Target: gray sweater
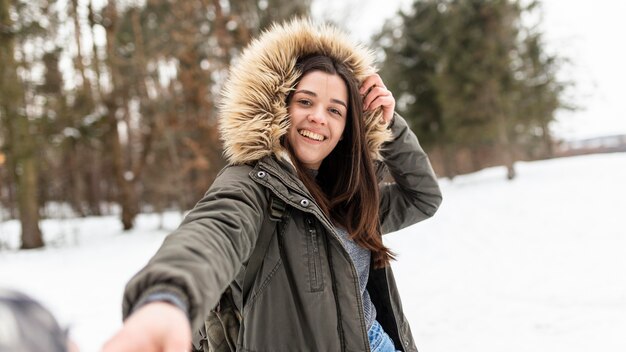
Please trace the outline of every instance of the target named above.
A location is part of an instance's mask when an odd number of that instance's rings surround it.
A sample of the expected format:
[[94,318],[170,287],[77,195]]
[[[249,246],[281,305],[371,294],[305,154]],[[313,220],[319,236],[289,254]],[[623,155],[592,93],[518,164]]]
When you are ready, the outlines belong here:
[[368,331],[376,319],[376,310],[372,302],[369,294],[366,288],[369,276],[371,253],[368,249],[363,248],[350,238],[348,233],[344,229],[337,227],[337,231],[344,246],[351,258],[357,272],[359,281],[359,286],[361,294],[366,325]]

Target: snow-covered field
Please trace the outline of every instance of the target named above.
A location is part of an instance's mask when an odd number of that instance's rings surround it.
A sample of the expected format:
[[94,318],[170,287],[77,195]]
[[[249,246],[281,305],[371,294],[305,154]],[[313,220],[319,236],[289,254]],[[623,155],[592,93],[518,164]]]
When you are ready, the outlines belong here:
[[[433,219],[388,236],[386,242],[400,255],[394,266],[406,311],[421,352],[472,352],[585,351],[626,352],[626,153],[571,158],[518,164],[518,179],[507,183],[502,167],[456,178],[453,183],[443,180],[444,204]],[[0,223],[0,276],[0,286],[20,289],[40,300],[71,330],[71,335],[83,351],[96,351],[120,325],[121,296],[125,282],[140,268],[157,248],[169,230],[175,228],[180,220],[180,214],[170,213],[164,218],[165,230],[158,230],[158,215],[141,215],[136,230],[123,234],[118,220],[112,217],[43,221],[43,229],[50,244],[46,249],[23,252],[7,249],[17,244],[18,225],[15,221]]]

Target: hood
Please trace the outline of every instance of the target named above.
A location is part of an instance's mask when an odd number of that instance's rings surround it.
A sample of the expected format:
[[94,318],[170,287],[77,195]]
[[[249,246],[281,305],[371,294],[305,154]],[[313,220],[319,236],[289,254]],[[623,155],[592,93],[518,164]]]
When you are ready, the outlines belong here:
[[[253,162],[271,154],[290,162],[287,151],[281,144],[281,137],[286,134],[290,125],[286,102],[286,98],[293,89],[300,74],[295,66],[298,58],[314,54],[323,54],[345,64],[354,74],[359,83],[377,71],[373,66],[373,53],[362,45],[351,41],[345,33],[330,25],[318,25],[306,19],[298,19],[282,24],[275,24],[251,43],[231,67],[230,72],[222,93],[222,99],[219,109],[219,127],[224,149],[224,155],[230,164],[241,164]],[[364,115],[366,130],[367,147],[375,161],[380,159],[380,149],[383,143],[391,139],[391,134],[385,126],[379,123],[382,113],[382,108]]]

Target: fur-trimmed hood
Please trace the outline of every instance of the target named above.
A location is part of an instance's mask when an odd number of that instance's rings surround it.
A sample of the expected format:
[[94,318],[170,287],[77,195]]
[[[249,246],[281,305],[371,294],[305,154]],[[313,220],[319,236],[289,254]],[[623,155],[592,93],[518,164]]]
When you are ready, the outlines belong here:
[[[219,115],[219,127],[223,143],[225,156],[230,164],[240,164],[252,162],[272,154],[288,160],[286,150],[281,144],[281,137],[286,134],[290,125],[286,102],[286,98],[293,89],[300,74],[295,66],[298,58],[314,54],[323,54],[345,64],[354,74],[359,83],[376,71],[373,65],[373,54],[367,48],[348,39],[347,35],[336,28],[328,25],[316,25],[309,20],[297,19],[280,25],[276,24],[251,43],[232,67],[222,93]],[[379,160],[381,144],[390,139],[390,132],[380,123],[382,108],[365,114],[367,147],[374,158]]]

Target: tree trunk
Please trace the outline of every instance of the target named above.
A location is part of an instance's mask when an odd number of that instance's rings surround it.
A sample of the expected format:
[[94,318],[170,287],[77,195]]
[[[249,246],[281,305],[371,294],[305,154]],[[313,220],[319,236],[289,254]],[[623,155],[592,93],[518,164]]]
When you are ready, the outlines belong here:
[[20,217],[20,221],[22,229],[21,237],[22,241],[21,248],[26,249],[39,248],[44,246],[42,235],[39,225],[38,183],[38,172],[36,160],[32,147],[33,142],[31,138],[31,142],[24,142],[31,145],[24,146],[29,150],[27,156],[18,161],[21,173],[19,176],[18,193],[18,200]]
[[[27,117],[19,113],[20,109],[19,104],[24,101],[24,95],[22,83],[17,74],[17,66],[14,56],[14,34],[9,31],[2,31],[0,35],[0,84],[0,110],[6,127],[8,148],[10,152],[8,156],[17,187],[17,196],[19,216],[21,225],[21,236],[22,242],[21,249],[36,248],[44,246],[41,231],[39,227],[38,176],[35,141],[30,134],[30,124]],[[12,20],[9,15],[10,0],[0,0],[0,21],[6,29],[12,28]]]
[[114,175],[118,190],[118,202],[122,210],[122,222],[124,230],[129,230],[133,228],[134,219],[138,213],[138,199],[136,194],[135,177],[130,171],[126,172],[124,155],[119,134],[117,114],[120,104],[124,110],[128,107],[123,104],[124,98],[120,96],[120,87],[122,78],[119,77],[118,64],[118,58],[115,51],[115,38],[117,27],[117,14],[115,1],[110,1],[105,10],[106,23],[107,59],[111,76],[112,87],[110,92],[104,100],[107,110],[107,119],[109,128],[108,132],[111,157]]
[[91,68],[95,74],[95,93],[98,95],[94,99],[95,102],[102,102],[103,96],[102,88],[101,67],[101,62],[100,58],[98,54],[98,47],[95,40],[96,36],[96,32],[95,28],[97,23],[96,20],[96,15],[93,8],[93,0],[88,3],[88,18],[90,26],[90,32],[91,36],[92,46]]
[[86,215],[83,203],[83,196],[85,189],[80,168],[82,166],[79,160],[79,148],[76,138],[71,138],[67,140],[67,160],[66,168],[67,166],[70,182],[70,202],[75,213],[82,217]]
[[78,9],[78,0],[71,0],[72,5],[72,9],[74,29],[75,42],[77,47],[77,54],[75,60],[76,68],[79,70],[82,81],[82,86],[90,102],[93,102],[92,91],[91,83],[86,73],[83,57],[83,50],[81,41],[82,33],[80,25]]
[[[89,212],[84,201],[91,196],[85,193],[89,190],[85,182],[88,177],[88,170],[82,166],[82,161],[87,158],[89,152],[93,153],[88,144],[82,137],[72,140],[69,151],[69,157],[72,162],[69,166],[72,179],[72,197],[75,209],[80,216],[84,216]],[[87,102],[83,108],[87,111],[92,111],[95,105],[91,82],[86,72],[87,70],[84,63],[84,51],[81,39],[83,36],[80,23],[79,7],[78,0],[71,0],[72,11],[70,12],[72,16],[74,31],[74,38],[77,50],[74,62],[82,81],[80,91],[84,92]],[[74,127],[80,125],[80,121],[76,121],[76,117],[72,116],[70,124]]]
[[512,144],[509,137],[506,125],[505,117],[500,113],[496,114],[497,122],[496,120],[498,131],[498,139],[500,146],[502,161],[507,170],[507,179],[510,180],[515,179],[516,173],[514,166],[514,160]]
[[100,166],[102,162],[96,151],[92,150],[94,161],[93,159],[90,166],[89,166],[85,176],[86,178],[84,182],[87,186],[86,198],[90,216],[91,215],[100,216],[102,213],[101,204],[103,200],[101,188],[100,184],[102,180],[102,173],[100,169]]
[[[86,175],[87,192],[86,195],[88,206],[92,215],[102,215],[103,211],[102,207],[104,202],[108,202],[112,199],[103,194],[103,189],[101,185],[104,179],[108,185],[110,178],[103,173],[105,158],[100,154],[100,150],[91,144],[91,153],[96,155],[95,161],[92,160],[91,166]],[[94,0],[90,0],[88,4],[88,20],[92,44],[91,49],[91,66],[90,68],[95,75],[92,94],[94,106],[99,106],[102,102],[104,95],[102,88],[101,63],[97,44],[96,43],[96,27],[99,23],[96,21],[97,17],[93,7]],[[105,187],[109,190],[113,187]]]
[[541,129],[542,127],[542,137],[544,145],[544,153],[543,157],[546,158],[552,158],[554,155],[553,140],[548,126],[548,122],[544,120],[543,119]]
[[[35,141],[29,133],[29,122],[27,117],[18,115],[13,109],[7,108],[7,102],[3,102],[4,116],[7,116],[7,121],[8,142],[10,151],[9,160],[9,164],[16,182],[16,187],[18,210],[21,227],[21,249],[27,249],[38,248],[44,246],[42,235],[39,225],[38,178],[37,158],[35,152]],[[21,82],[16,82],[16,87],[21,85]],[[6,113],[12,109],[13,113]],[[7,92],[3,88],[3,93]],[[21,101],[21,99],[13,101]]]
[[134,175],[126,174],[124,166],[124,157],[119,136],[118,121],[116,117],[117,107],[114,101],[113,97],[107,99],[108,118],[109,129],[108,133],[111,150],[110,154],[117,187],[117,199],[122,211],[122,222],[124,230],[129,230],[133,228],[134,219],[138,212],[137,199],[134,184],[132,181]]

